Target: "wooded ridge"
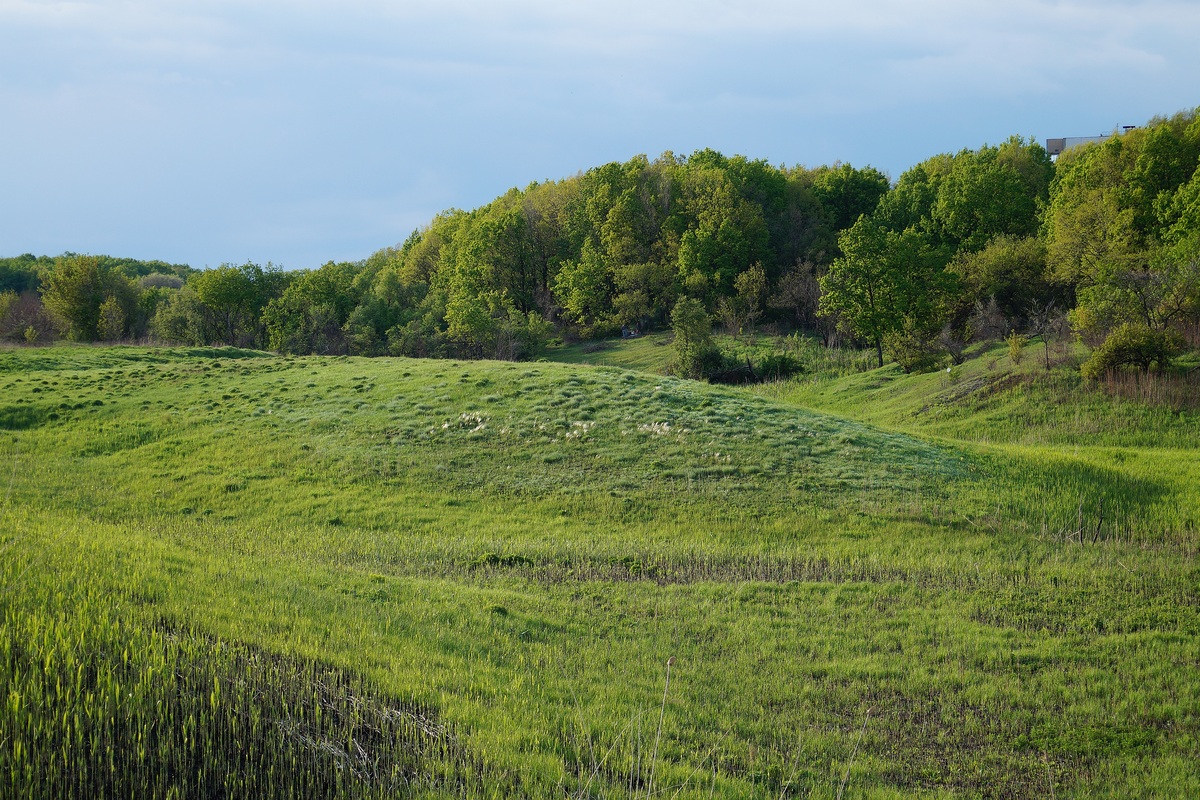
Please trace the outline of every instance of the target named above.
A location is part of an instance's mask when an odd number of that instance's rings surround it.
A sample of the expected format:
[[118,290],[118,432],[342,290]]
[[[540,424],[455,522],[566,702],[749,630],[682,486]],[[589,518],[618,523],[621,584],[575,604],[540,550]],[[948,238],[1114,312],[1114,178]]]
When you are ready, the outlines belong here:
[[870,166],[784,167],[707,150],[606,164],[573,177],[515,188],[477,210],[446,210],[398,246],[381,249],[363,261],[292,271],[249,263],[199,271],[185,266],[69,254],[53,259],[28,255],[0,261],[0,337],[11,341],[155,339],[196,345],[229,344],[298,353],[528,359],[555,339],[601,338],[668,326],[679,299],[689,298],[733,334],[765,324],[818,334],[827,344],[845,336],[914,371],[956,360],[968,340],[1012,335],[1064,337],[1073,332],[1097,350],[1085,370],[1161,366],[1200,341],[1200,121],[1194,109],[1051,157],[1039,143],[1021,138],[923,160],[894,181]]

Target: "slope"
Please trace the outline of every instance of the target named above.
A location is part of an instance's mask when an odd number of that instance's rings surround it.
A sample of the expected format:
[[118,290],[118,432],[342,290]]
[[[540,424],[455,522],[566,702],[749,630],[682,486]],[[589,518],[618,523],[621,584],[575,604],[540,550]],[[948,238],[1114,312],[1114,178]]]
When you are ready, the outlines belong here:
[[[137,630],[184,630],[276,657],[364,677],[365,707],[416,709],[438,729],[437,747],[400,771],[418,792],[502,796],[679,794],[761,797],[797,792],[832,796],[843,781],[876,795],[1091,793],[1181,784],[1197,745],[1194,637],[1200,631],[1193,567],[1195,505],[1173,485],[1112,464],[1052,459],[1032,486],[1003,453],[889,432],[734,390],[602,367],[481,362],[284,358],[244,351],[58,348],[0,353],[4,463],[12,465],[3,505],[5,642],[49,619],[81,638],[104,638],[80,619],[100,606]],[[6,682],[61,677],[41,651],[12,644]],[[74,700],[62,698],[44,707],[4,713],[52,727]],[[329,796],[385,791],[362,770]],[[289,739],[304,753],[329,752],[318,736]],[[1094,498],[1104,498],[1107,523],[1093,540]],[[338,727],[347,755],[372,742]],[[246,684],[220,667],[215,683],[225,691]],[[1086,541],[1073,527],[1078,512],[1089,514]],[[308,678],[272,691],[303,695]],[[76,586],[90,602],[76,606],[63,586]],[[21,751],[5,747],[6,766],[22,766]],[[100,647],[86,670],[112,662]]]

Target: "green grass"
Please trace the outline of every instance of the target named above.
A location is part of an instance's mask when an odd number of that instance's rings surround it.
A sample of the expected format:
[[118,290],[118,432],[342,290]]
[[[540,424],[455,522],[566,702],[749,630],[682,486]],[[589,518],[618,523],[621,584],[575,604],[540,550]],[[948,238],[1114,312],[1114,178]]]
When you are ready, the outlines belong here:
[[1004,343],[976,347],[964,364],[922,375],[906,375],[895,365],[849,375],[818,374],[754,388],[760,396],[830,412],[889,428],[971,442],[1061,446],[1071,448],[1097,446],[1194,448],[1200,439],[1200,386],[1194,378],[1149,377],[1143,383],[1177,388],[1178,392],[1163,392],[1168,402],[1144,402],[1106,392],[1103,385],[1087,384],[1078,374],[1079,355],[1062,362],[1057,353],[1051,371],[1044,368],[1044,345],[1030,346],[1019,364],[1013,365]]
[[[1079,447],[1049,419],[1035,437],[1006,422],[969,423],[1029,406],[996,391],[1001,407],[940,416],[913,413],[972,375],[909,377],[837,367],[838,376],[738,391],[617,368],[668,350],[646,337],[604,352],[611,366],[281,357],[243,351],[65,348],[0,351],[0,546],[4,552],[0,673],[9,698],[0,744],[0,778],[36,797],[81,791],[108,796],[198,794],[227,779],[233,796],[647,796],[821,797],[848,796],[1177,796],[1199,792],[1200,712],[1196,459],[1189,418],[1169,420],[1152,407],[1094,415],[1108,439]],[[190,718],[198,737],[160,737],[154,756],[135,757],[139,732],[183,729]],[[808,410],[820,392],[841,417]],[[47,741],[65,760],[46,763]]]
[[657,332],[630,339],[617,339],[583,342],[550,349],[547,355],[548,360],[565,363],[617,367],[661,374],[666,374],[668,366],[673,356],[672,342],[674,337],[668,332]]

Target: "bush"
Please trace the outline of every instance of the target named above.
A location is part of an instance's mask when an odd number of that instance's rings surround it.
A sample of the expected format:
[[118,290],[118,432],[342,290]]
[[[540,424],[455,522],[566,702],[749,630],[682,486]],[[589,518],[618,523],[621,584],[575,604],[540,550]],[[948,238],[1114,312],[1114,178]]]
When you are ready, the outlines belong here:
[[745,352],[737,353],[728,353],[714,349],[701,367],[705,370],[704,376],[710,383],[729,384],[750,384],[773,380],[781,380],[806,371],[800,359],[787,353],[769,352],[759,358]]
[[672,371],[676,374],[691,378],[705,378],[724,368],[723,357],[712,341],[711,330],[711,319],[699,301],[689,297],[679,299],[672,311],[671,318],[674,339],[675,357],[672,364]]
[[685,368],[687,371],[681,374],[697,379],[714,380],[716,376],[722,375],[732,369],[737,369],[741,362],[732,362],[716,345],[710,345],[702,349],[693,350]]
[[1028,337],[1014,331],[1005,338],[1008,345],[1010,359],[1013,365],[1019,365],[1023,357],[1024,353],[1024,349],[1028,342]]
[[1182,337],[1173,330],[1154,330],[1145,325],[1125,323],[1114,330],[1081,367],[1082,376],[1089,379],[1099,378],[1108,372],[1125,367],[1134,366],[1145,372],[1155,363],[1161,368],[1169,364],[1171,358],[1183,351]]
[[20,294],[10,291],[0,292],[0,340],[32,344],[37,341],[53,341],[56,333],[54,321],[44,307],[36,292],[25,292]]
[[986,303],[980,300],[976,301],[972,312],[967,322],[967,329],[969,333],[969,338],[978,341],[989,341],[1004,338],[1010,326],[993,295]]
[[936,342],[916,331],[910,330],[902,330],[888,334],[884,340],[884,347],[906,373],[928,372],[939,368],[945,355]]
[[799,359],[786,353],[780,353],[772,352],[762,358],[758,365],[758,372],[760,380],[780,380],[803,372],[804,368]]
[[937,344],[945,353],[949,355],[954,365],[961,365],[965,360],[965,352],[969,335],[961,335],[948,324],[942,330],[937,339]]

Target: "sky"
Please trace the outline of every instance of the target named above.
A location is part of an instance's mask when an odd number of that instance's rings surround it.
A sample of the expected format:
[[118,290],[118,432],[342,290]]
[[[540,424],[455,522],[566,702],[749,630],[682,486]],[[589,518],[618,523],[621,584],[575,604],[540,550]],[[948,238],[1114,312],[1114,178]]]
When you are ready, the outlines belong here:
[[732,0],[484,1],[132,0],[55,2],[0,0],[0,256],[73,252],[162,260],[201,268],[250,261],[298,269],[363,257],[399,242],[447,208],[477,208],[514,186],[563,178],[610,161],[709,148],[781,165],[870,164],[893,177],[932,155],[1001,142],[1013,134],[1036,138],[1095,135],[1200,106],[1200,4],[1190,0]]

